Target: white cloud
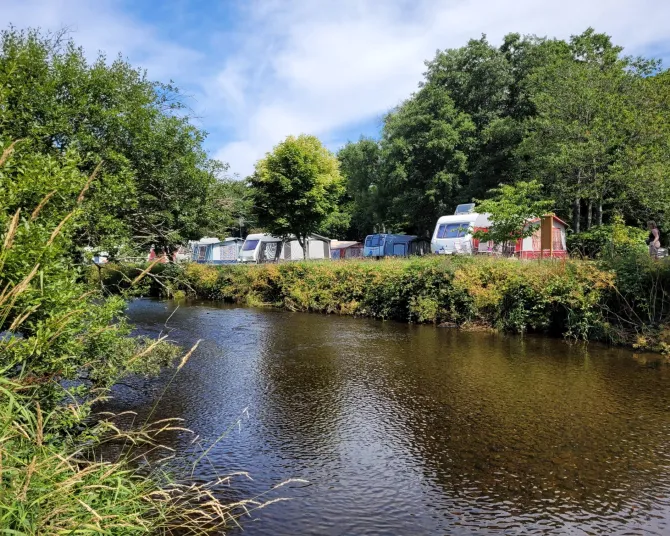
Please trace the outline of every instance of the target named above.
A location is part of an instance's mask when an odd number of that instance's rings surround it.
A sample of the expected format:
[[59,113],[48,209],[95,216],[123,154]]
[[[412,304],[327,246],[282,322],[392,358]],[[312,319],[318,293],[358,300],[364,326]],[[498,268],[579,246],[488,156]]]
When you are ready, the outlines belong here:
[[123,13],[116,2],[109,0],[2,0],[0,10],[3,20],[20,28],[40,28],[47,31],[69,30],[76,43],[82,47],[91,59],[95,58],[100,51],[105,52],[111,60],[120,52],[136,65],[146,68],[153,79],[164,80],[180,77],[192,73],[202,59],[202,54],[192,49],[179,45],[159,36],[157,29],[149,24],[143,23]]
[[[102,50],[113,56],[120,51],[134,63],[147,68],[152,79],[172,79],[196,93],[192,105],[204,128],[213,132],[214,155],[231,163],[231,172],[246,175],[252,171],[254,162],[288,134],[310,133],[318,135],[333,148],[344,129],[379,117],[415,90],[425,68],[424,61],[433,57],[437,49],[460,46],[485,32],[495,44],[508,32],[567,37],[591,26],[608,33],[631,53],[641,53],[654,46],[670,51],[667,23],[670,18],[670,2],[655,0],[514,0],[506,2],[493,0],[237,0],[232,29],[209,21],[211,50],[207,51],[185,46],[165,34],[157,21],[139,19],[124,12],[122,3],[111,0],[0,0],[3,19],[20,27],[71,28],[75,39],[90,55]],[[198,28],[189,27],[189,36]]]
[[415,90],[425,68],[424,61],[433,57],[436,50],[463,45],[469,39],[486,33],[491,41],[498,42],[506,33],[515,32],[564,37],[581,32],[590,26],[613,35],[615,42],[624,45],[629,52],[640,52],[655,43],[668,41],[666,23],[670,18],[670,3],[628,0],[517,0],[511,3],[492,0],[420,0],[411,3],[380,0],[306,0],[289,2],[256,1],[251,7],[248,36],[238,52],[251,67],[257,62],[265,70],[262,77],[249,66],[244,82],[244,106],[236,110],[242,118],[236,124],[235,140],[223,146],[218,154],[231,163],[231,168],[244,175],[252,170],[253,162],[285,136],[305,132],[327,137],[335,130],[382,114],[400,102]]

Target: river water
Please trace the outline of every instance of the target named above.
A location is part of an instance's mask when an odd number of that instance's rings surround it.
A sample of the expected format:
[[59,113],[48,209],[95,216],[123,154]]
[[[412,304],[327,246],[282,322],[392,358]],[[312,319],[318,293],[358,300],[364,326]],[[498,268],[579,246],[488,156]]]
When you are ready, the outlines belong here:
[[165,392],[152,418],[181,417],[200,439],[177,431],[163,438],[176,452],[183,469],[198,458],[198,444],[211,449],[195,468],[195,478],[204,481],[236,471],[249,471],[253,482],[240,477],[220,494],[229,499],[254,496],[291,477],[309,480],[270,491],[262,498],[289,497],[254,513],[243,522],[245,535],[332,534],[670,534],[670,367],[650,358],[601,346],[568,345],[562,341],[537,337],[512,337],[360,319],[196,303],[186,304],[141,300],[131,303],[129,315],[140,331],[155,336],[162,332],[185,346],[203,340],[187,364],[165,390],[172,370],[153,380],[135,380],[114,389],[113,411],[132,409],[145,416],[158,396]]

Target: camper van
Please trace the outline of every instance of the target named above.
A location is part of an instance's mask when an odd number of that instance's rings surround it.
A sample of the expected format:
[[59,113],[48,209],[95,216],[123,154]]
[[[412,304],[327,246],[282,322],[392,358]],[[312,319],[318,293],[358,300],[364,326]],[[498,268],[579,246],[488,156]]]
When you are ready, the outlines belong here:
[[251,234],[246,237],[239,254],[238,260],[242,263],[251,263],[274,262],[278,260],[282,247],[282,239],[268,234]]
[[[290,237],[286,240],[267,234],[250,234],[245,240],[239,255],[239,262],[246,263],[259,263],[296,260],[303,260],[304,256],[302,247],[295,237]],[[330,259],[330,239],[312,233],[307,240],[308,259]]]
[[490,228],[488,214],[474,213],[475,203],[470,204],[458,205],[454,215],[440,217],[435,228],[431,242],[431,251],[436,254],[470,254],[478,252],[487,252],[491,244],[473,239],[472,234],[477,230]]

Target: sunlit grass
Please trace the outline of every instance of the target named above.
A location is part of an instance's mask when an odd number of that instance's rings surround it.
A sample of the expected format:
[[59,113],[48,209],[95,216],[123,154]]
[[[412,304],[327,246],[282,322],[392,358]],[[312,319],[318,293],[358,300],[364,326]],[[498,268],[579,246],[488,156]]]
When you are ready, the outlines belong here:
[[[181,535],[219,533],[239,524],[240,518],[286,498],[268,496],[276,489],[290,483],[303,481],[295,479],[283,482],[256,496],[232,502],[225,502],[217,495],[216,488],[237,478],[251,478],[246,472],[219,476],[203,484],[184,479],[173,479],[167,469],[167,461],[175,454],[160,442],[161,435],[168,432],[189,432],[178,419],[168,419],[146,424],[129,431],[122,430],[113,424],[116,416],[108,414],[84,434],[56,438],[51,432],[50,424],[53,414],[43,414],[38,403],[22,394],[21,386],[0,377],[0,533],[36,536],[56,534],[101,535],[174,534]],[[124,445],[115,461],[99,459],[96,455],[107,442]],[[158,462],[148,463],[148,453],[163,453]],[[203,446],[204,453],[196,463],[205,457],[208,450]],[[73,405],[71,411],[76,412],[80,409]]]

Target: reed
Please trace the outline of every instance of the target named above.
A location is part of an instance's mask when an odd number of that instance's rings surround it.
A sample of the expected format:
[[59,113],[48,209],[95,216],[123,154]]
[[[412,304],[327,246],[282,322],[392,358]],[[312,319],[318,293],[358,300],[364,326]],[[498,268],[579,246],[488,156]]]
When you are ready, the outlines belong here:
[[[60,534],[105,535],[138,535],[142,534],[173,535],[219,534],[240,523],[240,518],[287,498],[268,495],[287,484],[307,482],[300,479],[289,479],[249,498],[227,502],[220,498],[215,488],[238,477],[251,478],[245,473],[235,473],[218,477],[205,484],[170,478],[166,463],[174,454],[160,442],[161,434],[175,431],[193,433],[181,425],[180,419],[166,419],[123,431],[113,423],[117,415],[101,413],[96,425],[81,436],[72,435],[63,440],[55,440],[52,423],[56,418],[56,410],[44,415],[38,402],[25,392],[25,387],[0,376],[0,491],[0,527],[9,534],[19,534],[32,536]],[[106,443],[124,444],[118,457],[112,461],[101,459],[97,454]],[[170,455],[152,463],[147,463],[147,454],[164,450]],[[74,405],[73,412],[84,412],[84,407]],[[144,461],[141,472],[137,469],[140,458]]]

